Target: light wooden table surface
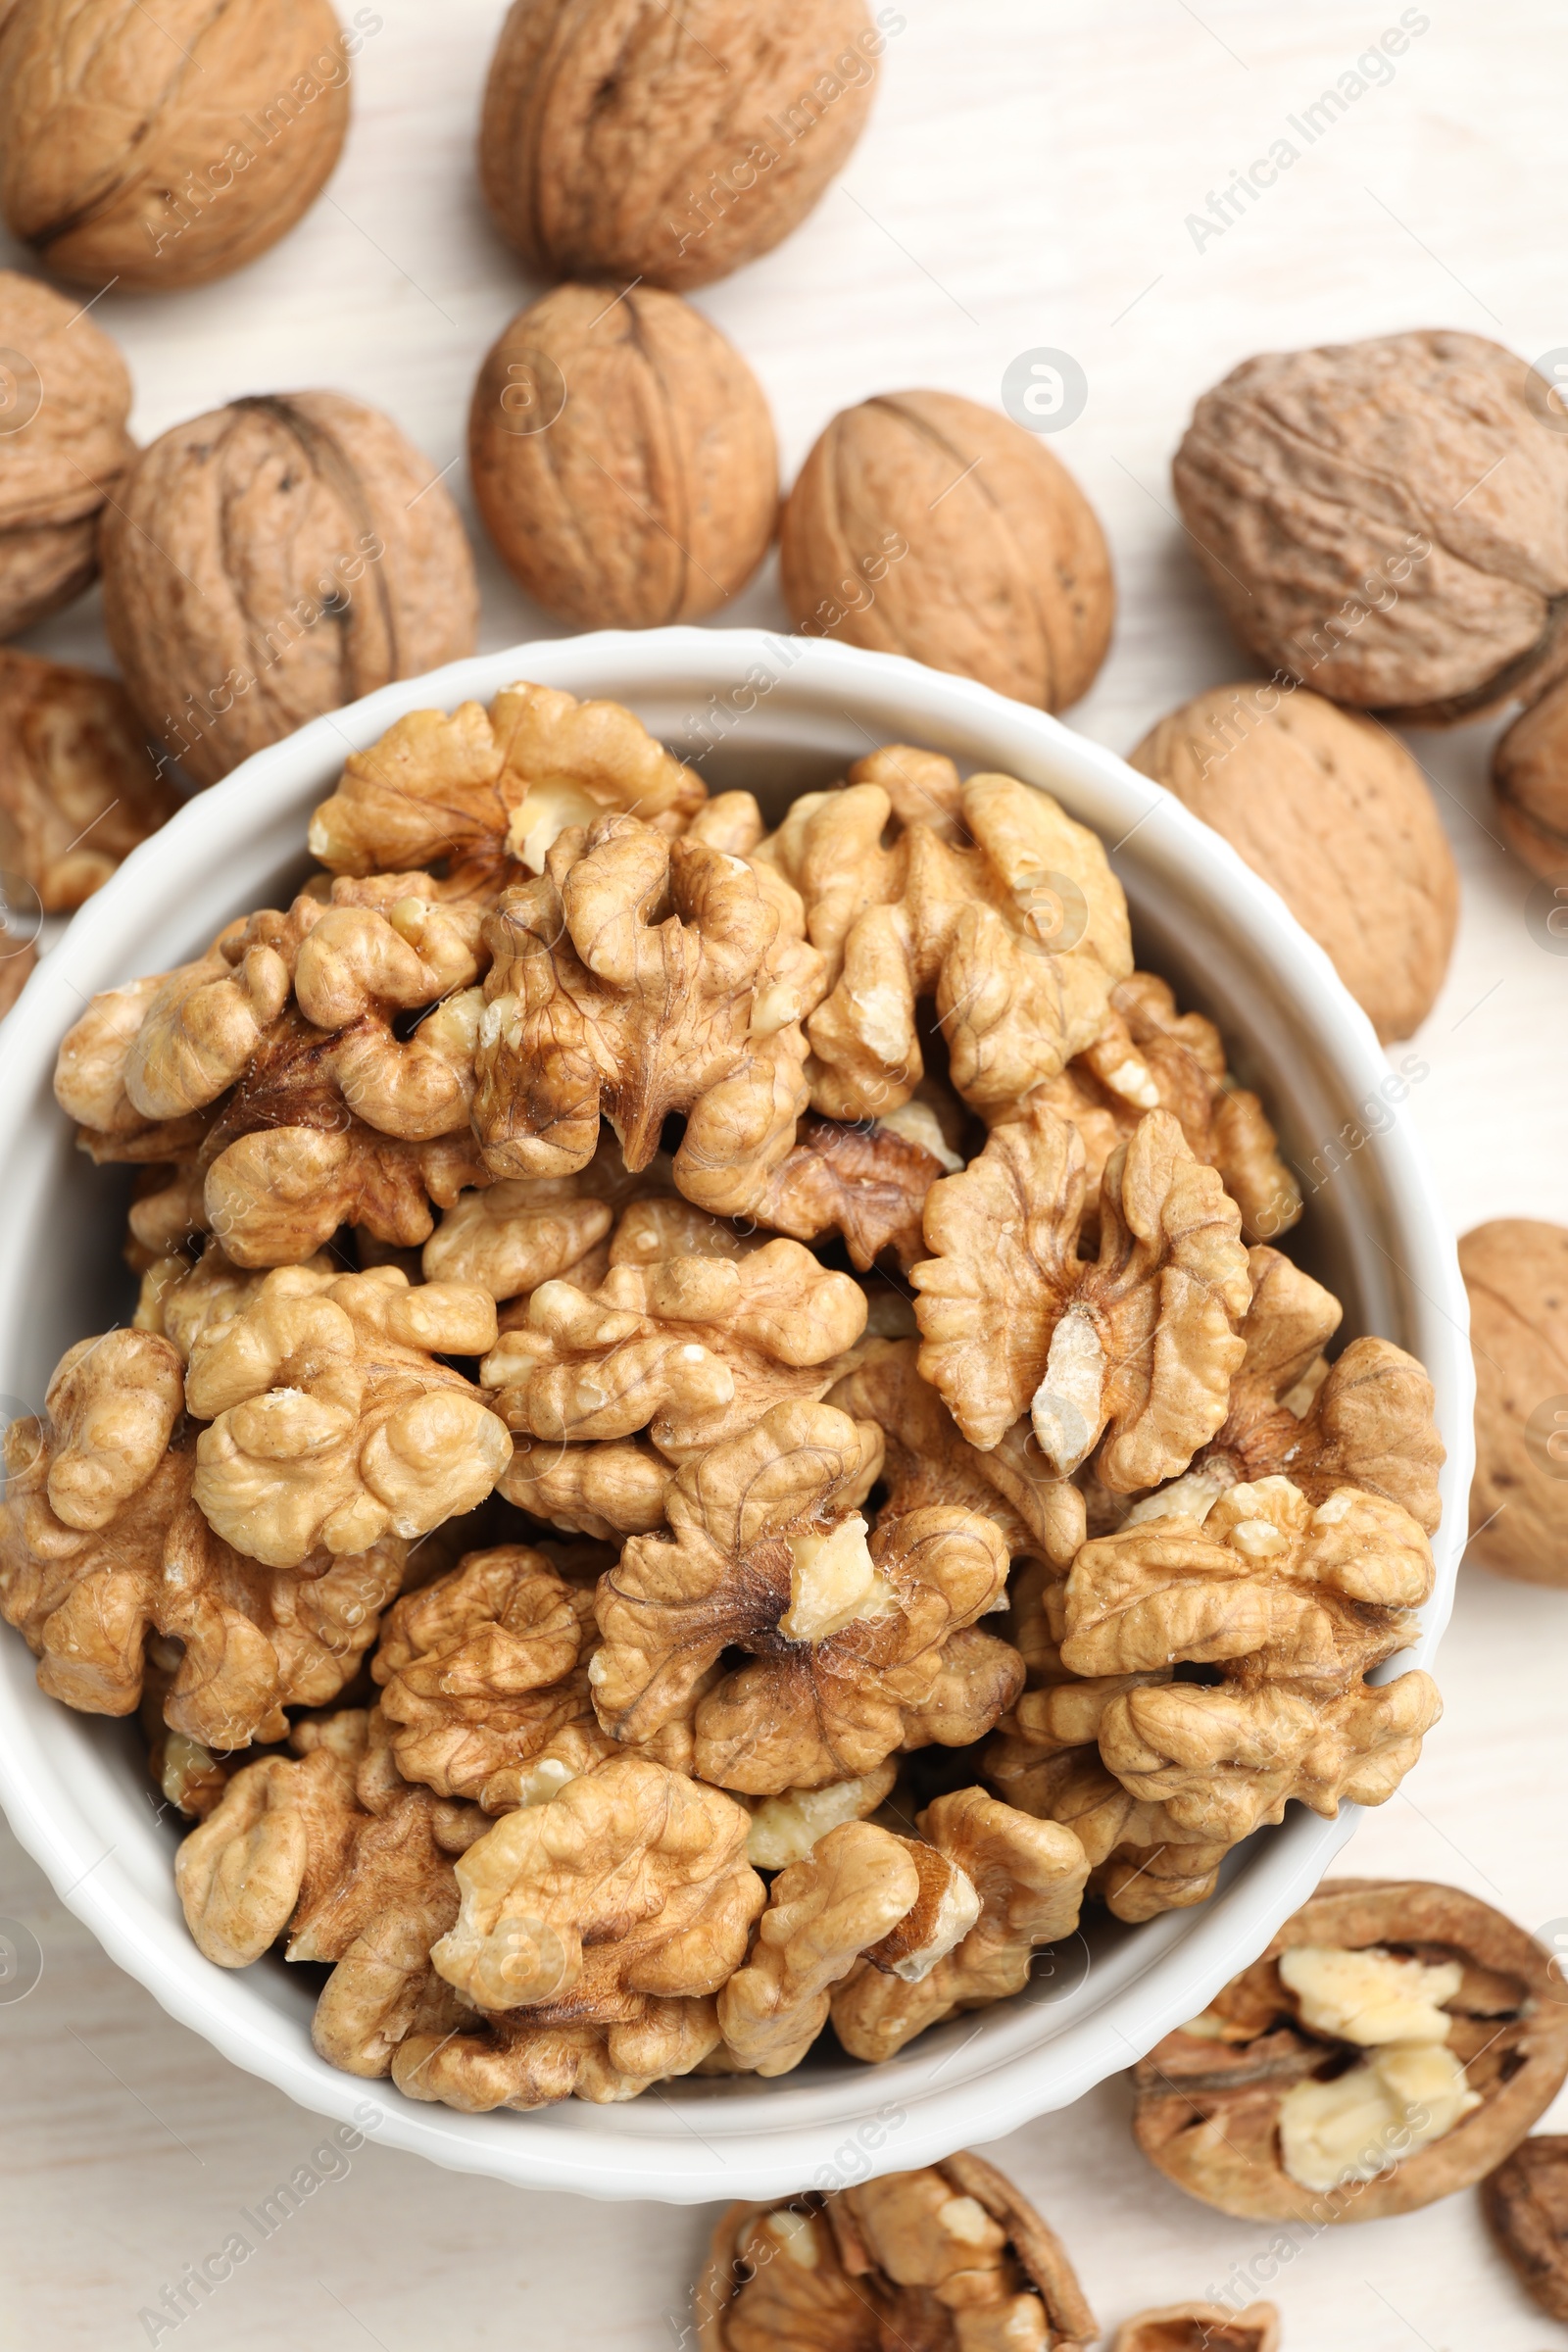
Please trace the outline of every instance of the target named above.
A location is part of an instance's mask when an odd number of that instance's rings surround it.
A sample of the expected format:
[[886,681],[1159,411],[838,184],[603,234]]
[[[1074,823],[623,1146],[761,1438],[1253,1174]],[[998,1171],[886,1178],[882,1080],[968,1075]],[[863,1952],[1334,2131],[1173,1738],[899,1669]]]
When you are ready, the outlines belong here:
[[[1167,463],[1196,394],[1250,352],[1437,323],[1496,335],[1531,358],[1568,343],[1568,197],[1562,114],[1568,24],[1560,0],[1433,0],[1389,84],[1370,88],[1247,217],[1198,250],[1185,221],[1401,17],[1400,0],[906,0],[869,133],[814,218],[781,250],[700,299],[757,367],[778,416],[788,476],[833,411],[874,391],[936,384],[995,402],[1005,364],[1039,345],[1069,350],[1087,370],[1088,409],[1055,443],[1104,517],[1118,565],[1122,613],[1109,662],[1073,722],[1118,750],[1200,685],[1247,672],[1215,619],[1171,514]],[[378,0],[384,24],[363,51],[348,154],[322,202],[286,244],[234,280],[174,299],[105,299],[97,313],[130,357],[140,439],[238,393],[332,385],[386,408],[441,468],[460,457],[468,390],[482,350],[533,290],[486,223],[470,171],[477,93],[504,0]],[[44,1955],[37,1988],[0,2011],[0,2345],[106,2351],[149,2340],[137,2314],[321,2141],[317,2121],[220,2060],[114,1969],[0,1832],[0,1912],[30,1927]],[[523,2195],[368,2146],[177,2332],[180,2347],[334,2352],[503,2344],[615,2352],[678,2344],[710,2214]],[[1536,946],[1523,919],[1527,880],[1494,836],[1484,777],[1491,728],[1418,738],[1465,876],[1465,915],[1447,986],[1418,1045],[1431,1069],[1406,1107],[1431,1152],[1457,1229],[1503,1212],[1564,1217],[1566,961]],[[1568,1718],[1560,1698],[1568,1599],[1467,1573],[1440,1668],[1449,1710],[1409,1788],[1358,1829],[1346,1867],[1451,1880],[1534,1928],[1568,1918]],[[1564,2338],[1516,2290],[1465,2195],[1407,2219],[1328,2232],[1290,2263],[1277,2285],[1290,2352],[1536,2352]],[[995,2150],[1064,2235],[1102,2319],[1202,2292],[1263,2250],[1269,2230],[1224,2220],[1161,2183],[1130,2145],[1125,2086],[1114,2081],[1069,2113],[1040,2121]],[[484,559],[486,647],[541,634],[540,617]],[[103,645],[93,600],[33,635],[40,650],[97,658]],[[725,617],[783,623],[770,572]]]

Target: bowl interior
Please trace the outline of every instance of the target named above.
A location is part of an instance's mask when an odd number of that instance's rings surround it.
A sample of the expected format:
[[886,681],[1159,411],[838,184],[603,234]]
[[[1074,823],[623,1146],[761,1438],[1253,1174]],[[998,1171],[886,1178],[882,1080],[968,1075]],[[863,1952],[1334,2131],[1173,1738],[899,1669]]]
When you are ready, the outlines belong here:
[[[136,853],[40,967],[0,1035],[0,1175],[9,1213],[0,1240],[0,1412],[35,1411],[63,1348],[127,1314],[133,1289],[118,1255],[125,1180],[78,1155],[48,1085],[59,1039],[94,991],[198,953],[230,916],[286,898],[308,866],[301,846],[310,808],[332,788],[347,749],[371,744],[402,710],[485,699],[516,676],[623,700],[718,788],[753,788],[770,814],[880,743],[899,739],[948,751],[966,768],[1001,768],[1048,788],[1105,839],[1129,896],[1139,956],[1222,1028],[1237,1075],[1260,1093],[1309,1200],[1290,1249],[1345,1300],[1343,1339],[1377,1332],[1419,1355],[1433,1373],[1447,1460],[1437,1592],[1408,1663],[1427,1662],[1446,1613],[1462,1538],[1471,1412],[1464,1300],[1449,1241],[1370,1027],[1280,902],[1167,795],[1054,721],[970,685],[881,657],[746,632],[666,631],[553,642],[468,662],[374,696],[257,757]],[[311,2105],[449,2165],[609,2196],[765,2196],[928,2160],[1075,2098],[1200,2007],[1312,1887],[1350,1827],[1299,1811],[1233,1855],[1214,1900],[1135,1930],[1095,1926],[1041,1961],[1023,1995],[927,2034],[898,2060],[875,2070],[822,2055],[779,2082],[685,2081],[623,2107],[463,2117],[336,2073],[314,2055],[307,2029],[319,1976],[270,1960],[238,1975],[216,1970],[190,1946],[171,1883],[178,1822],[156,1811],[132,1729],[59,1708],[39,1694],[22,1642],[0,1641],[0,1794],[20,1836],[116,1958],[235,2060]]]

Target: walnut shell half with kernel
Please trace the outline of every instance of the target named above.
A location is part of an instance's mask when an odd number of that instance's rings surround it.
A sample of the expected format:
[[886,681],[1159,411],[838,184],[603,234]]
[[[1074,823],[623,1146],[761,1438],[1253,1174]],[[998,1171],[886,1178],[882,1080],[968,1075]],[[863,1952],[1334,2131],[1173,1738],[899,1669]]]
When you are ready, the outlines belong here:
[[1328,956],[1385,1043],[1410,1037],[1430,1011],[1446,975],[1457,922],[1460,884],[1455,863],[1430,789],[1416,761],[1398,739],[1363,715],[1340,710],[1317,694],[1265,680],[1209,689],[1161,720],[1128,756],[1131,766],[1162,785],[1218,833],[1273,887]]
[[778,509],[778,459],[771,417],[761,388],[742,357],[702,315],[673,295],[639,286],[617,300],[604,286],[563,285],[514,318],[488,354],[475,387],[468,425],[475,500],[500,555],[521,586],[553,614],[591,627],[642,627],[700,619],[739,592],[760,564],[772,536]]
[[1086,694],[1105,656],[1114,619],[1114,596],[1108,553],[1097,516],[1073,478],[1034,435],[988,408],[949,392],[912,391],[876,397],[836,416],[811,450],[786,505],[781,525],[782,587],[793,620],[801,631],[915,659],[934,668],[973,677],[1020,701],[1056,712]]
[[1502,1575],[1538,1584],[1568,1588],[1568,1229],[1530,1219],[1499,1219],[1481,1225],[1461,1240],[1458,1256],[1470,1298],[1472,1347],[1477,1379],[1476,1429],[1477,1462],[1470,1502],[1472,1543],[1484,1565]]
[[212,783],[256,750],[397,678],[416,676],[474,650],[479,602],[471,554],[454,504],[430,465],[385,415],[336,393],[314,391],[246,398],[172,428],[144,452],[105,522],[102,544],[106,626],[133,703],[156,741],[200,784]]
[[1299,678],[1335,700],[1430,725],[1464,720],[1519,695],[1534,700],[1568,664],[1568,444],[1546,383],[1510,351],[1484,337],[1444,330],[1423,330],[1248,360],[1200,399],[1172,466],[1176,497],[1198,559],[1238,639],[1265,667]]
[[0,209],[14,233],[33,248],[51,272],[82,284],[162,291],[205,282],[248,264],[292,228],[312,205],[337,162],[348,123],[350,60],[365,34],[343,35],[328,0],[172,0],[157,13],[117,0],[16,0],[0,56]]
[[130,376],[119,348],[76,305],[20,271],[0,270],[0,441],[5,451],[0,475],[0,637],[11,637],[74,600],[98,573],[98,518],[136,454],[126,423],[131,402]]
[[658,0],[514,0],[492,59],[480,126],[479,171],[485,199],[503,235],[543,274],[689,289],[710,282],[772,248],[810,211],[845,162],[863,126],[886,35],[873,25],[864,0],[687,0],[674,12]]

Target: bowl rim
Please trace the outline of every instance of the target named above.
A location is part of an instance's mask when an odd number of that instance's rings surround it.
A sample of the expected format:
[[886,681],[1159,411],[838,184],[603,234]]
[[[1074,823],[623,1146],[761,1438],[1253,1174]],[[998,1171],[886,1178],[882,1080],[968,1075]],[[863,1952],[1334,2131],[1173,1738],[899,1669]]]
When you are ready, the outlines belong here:
[[[26,1653],[7,1640],[13,1705],[0,1707],[0,1805],[64,1903],[172,2015],[304,2107],[435,2162],[523,2185],[687,2204],[725,2196],[764,2199],[933,2161],[1071,2102],[1201,2008],[1314,1887],[1355,1825],[1353,1806],[1328,1822],[1293,1806],[1285,1824],[1254,1838],[1221,1891],[1199,1910],[1165,1915],[1122,1940],[1117,1985],[1096,2005],[1067,1995],[1058,2032],[1032,2039],[995,2010],[958,2044],[956,2026],[935,2030],[889,2067],[752,2090],[717,2083],[630,2105],[465,2116],[327,2067],[292,2021],[202,1958],[110,1852],[42,1755],[40,1710],[62,1712],[35,1690]],[[871,740],[986,741],[987,764],[1048,783],[1073,813],[1124,843],[1155,817],[1162,862],[1281,975],[1306,1031],[1359,1102],[1389,1071],[1370,1022],[1276,893],[1170,794],[1053,716],[903,658],[759,630],[673,628],[532,641],[387,686],[253,756],[132,853],[40,962],[0,1032],[0,1177],[84,995],[75,974],[98,989],[131,977],[148,897],[238,860],[279,799],[331,790],[318,780],[408,711],[488,700],[517,677],[635,703],[683,689],[732,706],[732,735],[778,692],[777,719],[837,711],[855,721],[897,710],[899,726]],[[1364,1145],[1407,1250],[1401,1271],[1424,1302],[1421,1352],[1438,1391],[1446,1461],[1435,1594],[1400,1667],[1428,1664],[1451,1608],[1471,1466],[1473,1383],[1466,1299],[1450,1230],[1411,1122],[1398,1118]],[[23,1234],[0,1226],[0,1313],[15,1297]],[[992,2046],[942,2082],[958,2056],[989,2039]]]

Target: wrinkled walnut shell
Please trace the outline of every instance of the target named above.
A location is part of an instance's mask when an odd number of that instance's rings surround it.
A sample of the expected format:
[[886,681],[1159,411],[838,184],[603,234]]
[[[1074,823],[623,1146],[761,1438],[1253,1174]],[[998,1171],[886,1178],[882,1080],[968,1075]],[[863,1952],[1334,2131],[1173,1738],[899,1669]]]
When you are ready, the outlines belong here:
[[127,854],[173,813],[179,800],[149,760],[141,726],[117,679],[12,651],[0,651],[0,867],[31,884],[45,912],[73,911],[102,884]]
[[1474,1546],[1485,1566],[1531,1583],[1568,1587],[1568,1229],[1529,1219],[1501,1219],[1480,1226],[1462,1240],[1458,1253],[1471,1303],[1471,1335],[1477,1381],[1476,1429],[1477,1462],[1470,1505]]
[[1104,659],[1114,617],[1114,594],[1107,549],[1098,519],[1076,482],[1036,437],[990,409],[948,392],[914,391],[878,396],[835,416],[810,452],[783,511],[780,578],[797,628],[870,649],[906,655],[941,670],[971,676],[1019,700],[1055,712],[1083,697]]
[[132,396],[128,371],[117,345],[74,304],[35,280],[9,270],[0,273],[0,427],[4,428],[6,459],[0,481],[0,637],[11,637],[73,601],[97,575],[99,515],[136,453],[126,425]]
[[885,36],[873,28],[863,0],[694,0],[673,15],[653,0],[514,0],[492,58],[480,128],[479,169],[485,198],[502,233],[544,274],[688,289],[710,282],[772,248],[806,217],[846,160],[862,127]]
[[[1218,2007],[1246,2000],[1251,2038],[1215,2042],[1176,2030],[1135,2068],[1134,2133],[1146,2157],[1186,2192],[1240,2219],[1303,2219],[1320,2225],[1372,2220],[1413,2211],[1478,2181],[1515,2147],[1555,2095],[1568,2072],[1568,1998],[1551,1954],[1499,1911],[1454,1888],[1416,1882],[1345,1880],[1329,1883],[1283,1927],[1258,1962],[1216,1998]],[[1449,2041],[1483,2102],[1450,2130],[1368,2180],[1321,2192],[1302,2187],[1282,2169],[1275,2119],[1283,2092],[1351,2045],[1310,2036],[1294,2023],[1292,2002],[1272,1966],[1282,1951],[1300,1944],[1409,1949],[1421,1957],[1460,1959],[1466,1979],[1448,2006],[1457,2026]]]
[[12,231],[34,248],[50,271],[79,283],[158,290],[201,283],[245,266],[285,234],[313,204],[338,159],[349,117],[349,49],[328,0],[242,0],[181,8],[172,28],[120,0],[17,0],[0,68],[0,207]]
[[1563,598],[1568,589],[1568,441],[1547,417],[1547,386],[1512,353],[1481,336],[1425,330],[1249,360],[1200,399],[1172,467],[1176,496],[1200,564],[1240,642],[1267,668],[1298,676],[1335,700],[1433,724],[1468,718],[1517,694],[1538,695],[1568,662]]
[[1522,2283],[1538,2305],[1558,2323],[1568,2323],[1568,2135],[1541,2134],[1526,2138],[1483,2184],[1482,2205],[1498,2244]]
[[1518,717],[1498,742],[1493,755],[1492,777],[1499,823],[1508,845],[1536,874],[1548,879],[1568,872],[1568,686],[1556,686]]
[[1276,684],[1257,682],[1210,689],[1160,721],[1129,756],[1130,764],[1165,787],[1225,838],[1281,897],[1326,953],[1385,1042],[1410,1037],[1430,1010],[1445,978],[1457,920],[1459,888],[1455,862],[1424,776],[1403,745],[1373,722],[1303,690],[1284,694]]
[[132,701],[158,741],[201,784],[214,782],[249,754],[395,678],[417,675],[472,651],[477,627],[477,587],[463,526],[444,484],[387,416],[333,392],[246,397],[170,430],[144,452],[105,523],[103,546],[105,623]]
[[514,318],[492,348],[477,379],[470,413],[469,451],[476,501],[503,560],[523,588],[552,613],[592,627],[648,626],[699,619],[728,600],[750,579],[767,551],[777,513],[777,452],[767,403],[750,368],[713,325],[674,296],[638,286],[617,302],[603,286],[565,285]]

